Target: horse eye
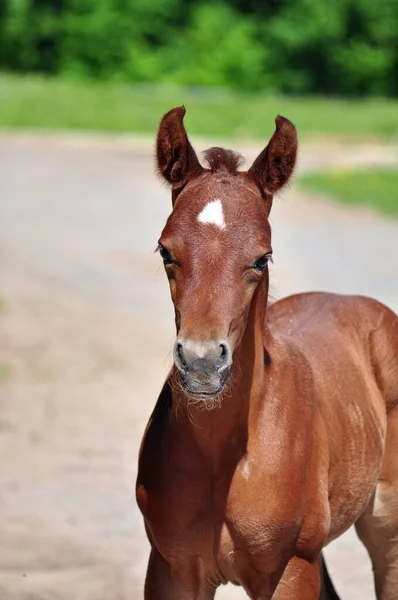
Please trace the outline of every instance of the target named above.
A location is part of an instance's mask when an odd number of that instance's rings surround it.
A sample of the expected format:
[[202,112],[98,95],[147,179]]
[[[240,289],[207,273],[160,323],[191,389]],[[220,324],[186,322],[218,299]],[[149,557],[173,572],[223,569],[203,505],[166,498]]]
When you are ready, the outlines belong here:
[[161,245],[159,243],[159,252],[162,258],[165,265],[172,264],[173,262],[173,260],[170,252],[165,248]]
[[271,257],[271,253],[267,253],[255,261],[253,265],[252,264],[252,268],[258,271],[263,272],[268,263],[268,262]]

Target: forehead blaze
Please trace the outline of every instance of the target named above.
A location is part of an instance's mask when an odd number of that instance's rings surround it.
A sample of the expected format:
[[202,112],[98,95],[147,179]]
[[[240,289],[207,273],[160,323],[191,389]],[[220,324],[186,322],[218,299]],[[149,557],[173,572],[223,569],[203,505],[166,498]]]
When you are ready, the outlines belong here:
[[168,220],[162,235],[162,240],[166,246],[171,245],[171,249],[190,251],[189,249],[213,246],[210,242],[218,240],[217,248],[224,248],[226,252],[233,249],[249,257],[262,251],[270,251],[270,228],[268,220],[268,208],[257,187],[246,181],[245,177],[233,176],[216,177],[212,174],[205,174],[193,186],[189,185],[180,195]]
[[226,225],[225,223],[222,203],[220,199],[216,199],[207,203],[204,207],[200,212],[197,218],[199,222],[204,223],[210,223],[215,225],[221,229],[224,229]]

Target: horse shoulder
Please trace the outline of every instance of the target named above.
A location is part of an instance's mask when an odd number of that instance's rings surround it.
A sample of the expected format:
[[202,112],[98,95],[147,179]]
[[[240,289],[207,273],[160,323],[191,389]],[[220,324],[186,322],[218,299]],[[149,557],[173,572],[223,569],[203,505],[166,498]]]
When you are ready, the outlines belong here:
[[386,434],[387,411],[398,402],[398,318],[380,302],[365,297],[315,293],[290,297],[275,304],[270,316],[274,333],[300,349],[307,358],[312,368],[316,393],[316,404],[327,435],[326,442],[331,467],[328,476],[328,486],[331,521],[330,539],[339,535],[360,515],[369,501],[379,475]]

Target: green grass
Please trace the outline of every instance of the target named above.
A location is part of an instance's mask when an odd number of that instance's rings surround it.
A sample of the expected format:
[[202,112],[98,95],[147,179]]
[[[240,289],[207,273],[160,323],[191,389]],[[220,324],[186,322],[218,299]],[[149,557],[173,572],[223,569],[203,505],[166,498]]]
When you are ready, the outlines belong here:
[[189,130],[192,134],[225,138],[267,138],[273,129],[273,119],[279,112],[291,119],[297,126],[301,135],[323,134],[353,138],[398,136],[398,101],[385,99],[350,100],[318,98],[293,98],[270,96],[264,94],[246,95],[223,91],[190,90],[164,87],[137,86],[119,83],[78,82],[38,77],[18,77],[2,74],[0,78],[0,127],[85,130],[99,130],[113,132],[133,132],[153,134],[163,113],[174,106],[185,104],[188,110],[186,121]]
[[298,179],[298,183],[307,190],[315,194],[321,194],[330,196],[345,204],[355,206],[360,205],[376,209],[386,214],[398,216],[398,170],[368,170],[346,171],[338,170],[325,173],[315,173],[303,175]]
[[0,384],[4,382],[9,379],[10,375],[10,370],[8,366],[9,365],[3,364],[5,363],[0,362]]
[[[0,361],[0,384],[8,379],[10,375],[10,371],[8,365],[7,365]],[[0,316],[5,310],[5,304],[1,297],[0,300]]]

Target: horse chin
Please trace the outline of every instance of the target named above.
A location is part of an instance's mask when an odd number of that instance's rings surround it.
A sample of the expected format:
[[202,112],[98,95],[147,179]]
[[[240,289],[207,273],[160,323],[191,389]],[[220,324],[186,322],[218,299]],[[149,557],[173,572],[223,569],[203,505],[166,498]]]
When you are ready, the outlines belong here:
[[220,404],[221,398],[226,388],[227,381],[229,377],[229,368],[220,377],[218,383],[214,382],[210,385],[203,384],[199,385],[180,375],[179,380],[180,387],[184,393],[188,401],[198,405],[203,404],[204,408],[216,406]]

